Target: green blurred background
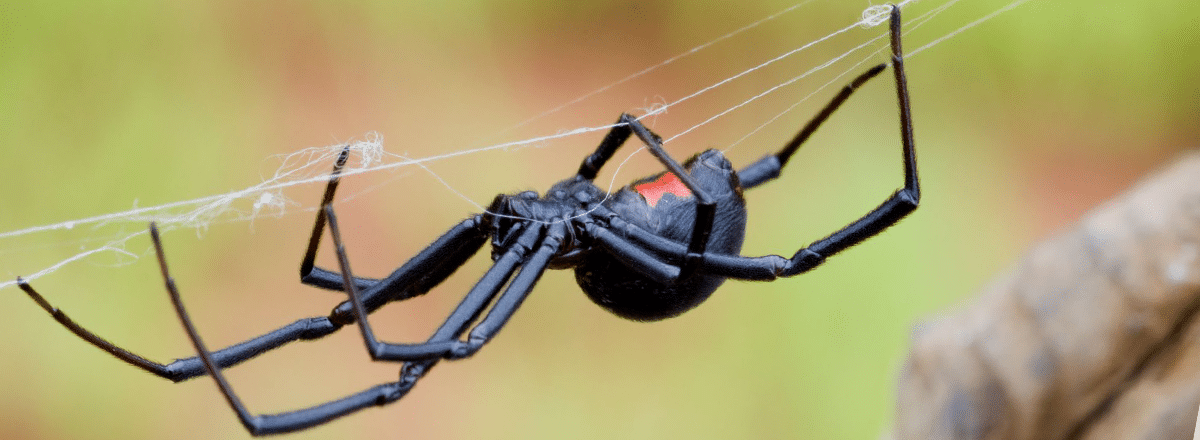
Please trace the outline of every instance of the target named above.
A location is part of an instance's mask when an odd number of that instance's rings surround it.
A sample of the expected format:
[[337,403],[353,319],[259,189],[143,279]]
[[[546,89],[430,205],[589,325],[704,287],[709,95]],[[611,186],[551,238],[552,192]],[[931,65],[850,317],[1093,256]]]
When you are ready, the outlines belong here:
[[[729,282],[701,307],[676,319],[650,324],[621,321],[589,303],[566,272],[550,272],[501,336],[470,360],[440,364],[406,399],[293,436],[304,438],[877,438],[891,421],[894,381],[914,325],[966,298],[1026,249],[1177,155],[1198,146],[1200,4],[1192,1],[1034,0],[911,58],[908,65],[925,199],[919,212],[885,234],[838,256],[810,275],[772,283]],[[619,113],[670,102],[855,22],[868,3],[818,0],[679,61],[526,125],[516,124],[790,6],[791,2],[331,2],[0,2],[0,148],[5,153],[0,232],[232,191],[256,184],[279,165],[274,156],[380,133],[389,152],[420,158],[613,122]],[[245,432],[207,377],[175,385],[123,364],[68,334],[17,289],[0,288],[0,438],[241,438]],[[497,193],[544,188],[573,172],[603,134],[593,133],[437,161],[429,165],[454,191],[414,166],[347,179],[339,206],[356,274],[383,276],[464,216]],[[289,215],[165,233],[171,268],[209,346],[224,346],[300,318],[325,314],[342,297],[298,284],[296,271],[322,186],[291,187]],[[752,192],[746,254],[789,253],[870,210],[901,184],[895,98],[889,74],[867,86],[812,139],[777,182]],[[134,238],[125,249],[144,258],[101,255],[68,265],[34,284],[85,326],[140,354],[163,361],[192,354],[156,273],[146,238]],[[226,373],[254,412],[280,412],[336,398],[397,377],[397,365],[370,362],[354,328],[313,343],[293,344]],[[883,29],[856,29],[673,108],[651,122],[668,137],[881,34]],[[729,145],[827,82],[840,86],[867,52],[856,52],[842,62],[674,140],[667,148],[678,157]],[[86,227],[0,240],[0,275],[8,279],[43,269],[96,243],[145,228],[145,218],[94,230]],[[387,340],[420,341],[438,324],[489,263],[482,254],[431,295],[374,314],[375,329]],[[743,165],[779,147],[836,90],[830,87],[729,150],[732,161]],[[906,48],[917,48],[1006,5],[1007,1],[973,0],[959,3],[906,36]],[[643,152],[615,175],[618,184],[659,169]],[[922,0],[904,11],[910,20],[945,2]],[[334,264],[327,242],[320,263]]]

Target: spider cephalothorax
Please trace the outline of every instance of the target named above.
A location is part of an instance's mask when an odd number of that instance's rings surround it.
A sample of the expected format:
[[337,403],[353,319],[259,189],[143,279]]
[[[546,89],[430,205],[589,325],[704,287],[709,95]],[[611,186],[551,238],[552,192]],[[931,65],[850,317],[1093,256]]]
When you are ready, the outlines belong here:
[[[19,286],[65,327],[90,343],[131,364],[175,382],[209,373],[248,430],[256,435],[304,429],[371,406],[383,405],[401,399],[439,360],[469,357],[492,339],[516,311],[546,269],[574,268],[579,285],[595,303],[622,317],[649,322],[678,315],[706,300],[726,278],[763,281],[797,275],[818,266],[828,257],[883,231],[914,210],[920,197],[908,95],[901,48],[899,10],[893,7],[890,27],[892,62],[898,96],[905,186],[861,218],[798,251],[790,258],[777,255],[746,257],[740,255],[747,221],[743,192],[775,179],[803,142],[860,86],[880,73],[887,64],[877,65],[852,81],[782,149],[737,171],[718,150],[704,151],[680,165],[664,151],[661,139],[633,117],[623,114],[594,152],[585,158],[575,175],[555,184],[543,196],[531,191],[496,197],[485,213],[469,216],[382,279],[354,277],[344,250],[332,201],[349,148],[341,152],[330,179],[300,269],[303,284],[346,292],[349,298],[325,316],[305,318],[258,337],[212,352],[205,347],[188,317],[168,269],[157,229],[151,224],[151,234],[167,290],[198,355],[164,365],[147,360],[105,340],[78,325],[18,277]],[[373,360],[403,362],[400,378],[334,401],[280,414],[252,415],[238,398],[220,371],[292,341],[318,339],[356,322]],[[420,296],[444,281],[490,240],[494,263],[432,336],[423,343],[396,344],[378,341],[366,317],[385,304]],[[632,135],[638,138],[668,171],[636,181],[609,196],[592,183],[597,172]],[[317,268],[313,262],[327,224],[339,262],[339,272]]]

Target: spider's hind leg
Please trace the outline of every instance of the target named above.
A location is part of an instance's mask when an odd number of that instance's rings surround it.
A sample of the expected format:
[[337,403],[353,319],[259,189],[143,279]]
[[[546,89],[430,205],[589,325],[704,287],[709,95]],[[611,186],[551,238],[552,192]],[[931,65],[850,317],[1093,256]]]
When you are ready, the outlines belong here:
[[[919,204],[920,192],[916,163],[910,102],[901,47],[901,28],[900,9],[893,7],[890,19],[890,34],[892,54],[892,66],[894,71],[899,109],[904,178],[904,187],[895,192],[877,207],[846,226],[796,252],[790,259],[777,255],[754,257],[706,253],[701,260],[699,269],[702,273],[731,279],[766,280],[797,275],[817,267],[827,258],[882,232],[915,210]],[[673,266],[660,256],[678,255],[684,252],[680,244],[662,240],[633,226],[625,226],[625,233],[636,240],[636,245],[599,227],[590,232],[609,250],[646,268],[644,273],[657,279],[671,280],[677,276]],[[773,179],[792,154],[823,121],[847,99],[853,90],[880,73],[886,65],[879,65],[856,78],[830,103],[782,150],[755,163],[738,173],[744,186],[748,188]],[[643,248],[652,252],[642,252]]]
[[887,64],[880,64],[861,74],[848,84],[815,116],[778,152],[764,157],[739,171],[738,175],[743,189],[750,189],[777,178],[792,156],[799,148],[850,96],[856,90],[869,80],[880,74]]
[[[901,25],[900,10],[893,5],[889,22],[892,56],[892,61],[898,101],[904,174],[904,185],[877,207],[848,225],[796,252],[790,260],[775,256],[756,258],[734,257],[715,257],[705,262],[707,271],[729,277],[762,279],[774,276],[791,276],[806,272],[819,265],[827,258],[882,232],[918,208],[920,197],[920,188],[917,170],[910,101],[901,46]],[[810,125],[817,124],[845,99],[834,100]],[[880,66],[859,77],[851,86],[855,86],[877,74]],[[797,139],[802,143],[803,137],[798,135]],[[848,96],[848,92],[844,90],[842,95]],[[784,153],[790,154],[785,147]]]
[[625,123],[629,115],[623,113],[607,134],[595,151],[584,159],[577,173],[577,176],[586,180],[590,181],[594,179],[601,168],[624,143],[632,134],[631,126]]

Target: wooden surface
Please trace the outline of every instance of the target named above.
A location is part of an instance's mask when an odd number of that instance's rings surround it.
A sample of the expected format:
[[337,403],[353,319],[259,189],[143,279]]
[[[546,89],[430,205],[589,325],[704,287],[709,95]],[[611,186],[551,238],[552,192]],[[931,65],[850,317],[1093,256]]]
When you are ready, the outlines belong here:
[[915,327],[910,354],[899,375],[895,433],[897,439],[1192,439],[1200,400],[1200,328],[1195,317],[1200,306],[1200,153],[1191,153],[1084,217],[1078,224],[1035,247],[960,309]]

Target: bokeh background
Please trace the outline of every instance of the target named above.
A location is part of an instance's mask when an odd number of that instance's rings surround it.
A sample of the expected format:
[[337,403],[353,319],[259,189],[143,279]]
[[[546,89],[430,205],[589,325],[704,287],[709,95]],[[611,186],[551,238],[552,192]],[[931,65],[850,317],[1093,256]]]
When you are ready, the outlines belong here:
[[[675,319],[652,324],[623,321],[590,304],[567,272],[549,272],[501,336],[470,360],[442,363],[403,401],[336,421],[292,438],[875,438],[889,430],[896,375],[915,324],[965,299],[1027,248],[1200,141],[1200,4],[1190,1],[1034,0],[912,57],[908,64],[925,198],[921,210],[892,230],[838,256],[810,275],[773,283],[729,282],[700,308]],[[610,123],[620,114],[670,102],[853,23],[870,3],[816,0],[665,67],[524,125],[519,123],[795,4],[791,2],[474,1],[470,2],[0,2],[0,70],[1,232],[223,193],[256,184],[280,165],[276,155],[380,134],[388,151],[417,159]],[[0,438],[239,438],[247,435],[207,377],[175,385],[123,364],[70,335],[13,286],[0,291]],[[382,276],[500,191],[539,190],[572,173],[603,135],[592,133],[431,162],[430,172],[409,166],[347,179],[338,205],[356,274]],[[295,274],[322,186],[290,187],[287,215],[169,230],[164,237],[172,270],[209,346],[225,346],[305,316],[323,315],[343,297],[300,285]],[[859,92],[801,151],[779,181],[748,194],[751,218],[745,254],[790,253],[875,207],[901,183],[894,90],[886,74]],[[36,281],[37,289],[83,324],[139,354],[162,361],[191,355],[143,236],[126,244],[132,257],[106,253],[77,262]],[[316,342],[294,344],[226,372],[243,399],[256,413],[280,412],[329,400],[396,378],[397,365],[371,363],[354,328]],[[745,164],[777,149],[851,75],[887,58],[864,51],[670,142],[667,150],[682,158],[707,148],[726,148],[734,163]],[[650,122],[668,138],[883,33],[883,28],[856,29],[673,108]],[[88,247],[146,227],[140,220],[0,239],[0,275],[7,279],[43,269]],[[430,295],[374,314],[375,329],[389,341],[424,340],[489,263],[483,253]],[[920,47],[1009,3],[995,0],[962,1],[906,36],[906,48]],[[625,182],[659,169],[644,152],[599,180]],[[829,81],[835,84],[739,143],[733,143]],[[905,9],[909,20],[946,2],[924,0]],[[334,264],[327,242],[320,263]]]

